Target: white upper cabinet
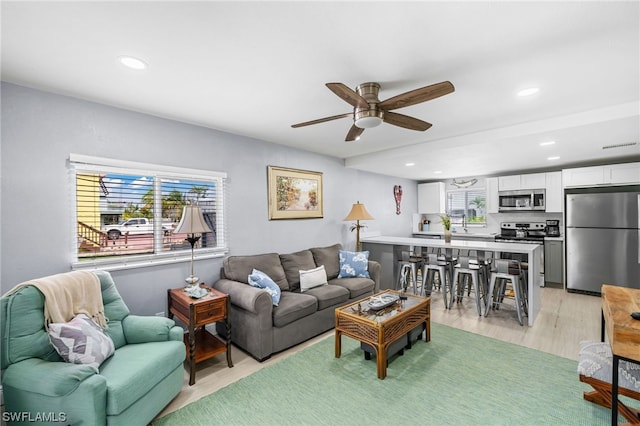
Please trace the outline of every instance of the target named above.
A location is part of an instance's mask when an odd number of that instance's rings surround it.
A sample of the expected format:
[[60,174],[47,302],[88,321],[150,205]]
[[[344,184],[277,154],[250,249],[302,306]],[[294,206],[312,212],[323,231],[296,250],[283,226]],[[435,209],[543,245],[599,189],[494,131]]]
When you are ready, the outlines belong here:
[[520,175],[521,181],[521,185],[520,189],[542,189],[546,188],[546,173],[535,173],[533,174],[526,174]]
[[633,184],[640,184],[640,163],[626,163],[613,165],[597,166],[569,169],[562,170],[562,181],[565,188],[578,187],[603,186],[609,186]]
[[565,169],[562,171],[563,175],[563,179],[562,179],[564,187],[578,187],[583,186],[604,185],[605,181],[604,176],[604,167],[600,166],[596,166],[592,167],[587,167],[571,169]]
[[501,191],[528,189],[542,189],[546,187],[546,173],[534,173],[532,174],[502,176],[498,178],[498,189]]
[[446,210],[446,199],[445,184],[442,182],[436,182],[432,183],[418,184],[418,213],[425,214],[445,214]]
[[511,176],[500,176],[498,179],[498,189],[501,191],[517,190],[520,189],[521,183],[520,175],[513,175]]
[[546,212],[563,212],[563,196],[562,177],[562,173],[558,171],[559,172],[551,172],[545,173],[546,184],[545,189],[545,196]]
[[498,197],[499,178],[495,177],[493,178],[486,178],[485,182],[486,194],[486,203],[487,213],[499,213],[499,195]]
[[605,167],[609,169],[608,174],[611,184],[635,184],[640,183],[640,163],[630,163],[626,164],[618,164]]

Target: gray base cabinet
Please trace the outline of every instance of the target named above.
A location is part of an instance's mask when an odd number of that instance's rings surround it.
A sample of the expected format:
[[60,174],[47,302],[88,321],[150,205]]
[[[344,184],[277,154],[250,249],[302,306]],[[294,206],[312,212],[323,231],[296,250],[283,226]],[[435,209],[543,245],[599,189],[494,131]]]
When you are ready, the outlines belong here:
[[564,285],[563,256],[563,241],[553,241],[545,240],[544,249],[545,247],[544,266],[545,283],[552,283]]

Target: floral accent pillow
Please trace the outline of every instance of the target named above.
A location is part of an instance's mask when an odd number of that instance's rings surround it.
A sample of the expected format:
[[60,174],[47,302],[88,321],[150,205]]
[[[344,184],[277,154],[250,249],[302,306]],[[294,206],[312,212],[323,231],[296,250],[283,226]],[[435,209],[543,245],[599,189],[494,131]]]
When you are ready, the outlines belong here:
[[84,364],[89,365],[94,368],[97,373],[100,365],[115,352],[114,344],[111,338],[103,332],[102,328],[98,325],[86,314],[79,314],[66,323],[53,323],[49,324],[49,338],[51,343],[60,356],[67,362],[78,364]]
[[368,271],[368,263],[369,251],[358,252],[354,252],[343,250],[339,250],[339,257],[340,263],[339,278],[348,278],[357,277],[370,278]]
[[272,298],[272,302],[274,306],[278,306],[281,295],[281,290],[279,286],[265,273],[257,269],[253,269],[251,274],[248,277],[248,283],[252,286],[266,290],[270,294]]

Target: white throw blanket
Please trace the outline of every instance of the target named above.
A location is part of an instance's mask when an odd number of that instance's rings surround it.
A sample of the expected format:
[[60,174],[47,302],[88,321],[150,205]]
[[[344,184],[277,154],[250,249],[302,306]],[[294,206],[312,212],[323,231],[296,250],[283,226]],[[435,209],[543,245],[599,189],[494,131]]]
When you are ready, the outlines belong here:
[[24,282],[16,286],[3,296],[8,296],[29,285],[35,286],[45,296],[44,313],[46,327],[50,323],[64,323],[69,321],[77,314],[84,313],[88,315],[105,330],[107,326],[107,319],[105,315],[99,278],[94,273],[86,271],[74,271],[66,273],[58,274]]

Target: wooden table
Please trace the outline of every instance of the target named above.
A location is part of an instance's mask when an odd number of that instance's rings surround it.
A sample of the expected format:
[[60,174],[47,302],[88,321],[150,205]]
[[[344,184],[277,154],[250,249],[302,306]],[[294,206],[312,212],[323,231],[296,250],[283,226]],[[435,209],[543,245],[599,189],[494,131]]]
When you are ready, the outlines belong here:
[[[229,296],[219,291],[209,287],[203,287],[208,289],[209,294],[199,299],[192,298],[181,288],[168,290],[168,308],[169,318],[177,317],[181,321],[188,326],[188,333],[185,337],[185,343],[189,355],[190,371],[190,385],[195,384],[195,368],[196,364],[226,351],[228,367],[233,367],[231,356],[231,324],[228,315],[230,311],[230,303]],[[220,321],[224,321],[226,325],[226,340],[213,335],[206,330],[205,326]]]
[[604,341],[605,329],[609,340],[613,357],[612,386],[612,411],[611,424],[616,426],[618,417],[618,372],[619,360],[623,360],[640,363],[640,321],[634,319],[630,316],[631,312],[640,312],[640,290],[604,284],[601,291],[602,297],[602,318],[601,341]]
[[367,298],[335,309],[335,358],[341,358],[341,338],[342,334],[368,344],[375,349],[377,364],[377,374],[379,379],[385,379],[387,367],[387,348],[394,342],[406,335],[421,324],[425,324],[425,341],[430,341],[430,298],[413,295],[390,290],[376,294],[375,296],[386,293],[407,295],[407,300],[398,302],[378,315],[373,311],[369,311]]

